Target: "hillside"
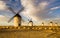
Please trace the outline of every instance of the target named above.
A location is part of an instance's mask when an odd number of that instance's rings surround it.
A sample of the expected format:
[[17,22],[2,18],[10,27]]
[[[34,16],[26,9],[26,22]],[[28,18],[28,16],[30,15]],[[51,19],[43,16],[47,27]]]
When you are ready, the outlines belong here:
[[60,26],[21,26],[17,27],[11,26],[0,26],[0,38],[60,38]]

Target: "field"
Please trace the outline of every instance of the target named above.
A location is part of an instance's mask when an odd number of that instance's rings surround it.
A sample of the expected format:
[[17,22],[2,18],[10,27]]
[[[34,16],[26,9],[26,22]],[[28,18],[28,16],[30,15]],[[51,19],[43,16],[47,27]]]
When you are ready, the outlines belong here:
[[0,38],[60,38],[60,26],[21,26],[17,27],[11,26],[0,26]]

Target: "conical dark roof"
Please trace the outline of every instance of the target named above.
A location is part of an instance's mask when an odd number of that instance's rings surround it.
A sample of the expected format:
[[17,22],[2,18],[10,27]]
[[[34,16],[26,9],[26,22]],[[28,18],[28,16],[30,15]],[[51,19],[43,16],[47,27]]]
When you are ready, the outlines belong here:
[[14,15],[20,17],[22,17],[18,14]]

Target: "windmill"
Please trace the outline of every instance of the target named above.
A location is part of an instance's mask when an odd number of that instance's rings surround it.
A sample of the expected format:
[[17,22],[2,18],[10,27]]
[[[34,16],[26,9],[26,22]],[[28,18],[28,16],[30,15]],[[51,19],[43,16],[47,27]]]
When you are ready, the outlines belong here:
[[55,26],[58,26],[58,23],[55,23]]
[[42,22],[42,26],[44,26],[44,22]]
[[9,23],[14,17],[14,26],[21,26],[21,19],[22,19],[21,15],[18,14],[25,9],[23,8],[25,7],[21,8],[22,9],[17,12],[18,13],[14,12],[14,10],[10,7],[7,8],[11,11],[12,11],[12,13],[16,14],[7,22]]
[[50,25],[51,26],[53,26],[53,22],[51,20]]
[[[31,17],[30,21],[28,18],[29,24],[28,22],[29,26],[33,26],[33,22]],[[30,17],[29,16],[29,18],[30,18]]]

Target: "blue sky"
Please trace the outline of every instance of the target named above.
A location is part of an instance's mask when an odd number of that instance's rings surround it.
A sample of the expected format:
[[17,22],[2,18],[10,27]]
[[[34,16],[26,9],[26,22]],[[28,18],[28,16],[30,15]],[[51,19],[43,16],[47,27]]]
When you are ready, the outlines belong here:
[[[39,24],[38,23],[40,24],[42,22],[49,23],[51,21],[55,22],[60,23],[59,19],[60,21],[60,0],[0,0],[0,8],[1,6],[0,11],[0,24],[2,25],[10,25],[11,24],[12,26],[13,22],[12,24],[13,20],[9,23],[7,22],[10,18],[14,16],[16,14],[13,14],[9,9],[8,11],[7,7],[12,7],[10,8],[14,9],[15,12],[18,12],[23,6],[24,8],[24,9],[20,14],[25,21],[28,21],[28,19],[32,19],[35,24]],[[3,18],[4,18],[4,19],[3,20]],[[25,23],[25,22],[24,21],[24,23]],[[4,23],[5,24],[3,24],[3,23]]]

